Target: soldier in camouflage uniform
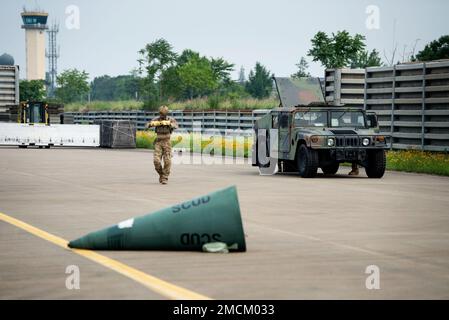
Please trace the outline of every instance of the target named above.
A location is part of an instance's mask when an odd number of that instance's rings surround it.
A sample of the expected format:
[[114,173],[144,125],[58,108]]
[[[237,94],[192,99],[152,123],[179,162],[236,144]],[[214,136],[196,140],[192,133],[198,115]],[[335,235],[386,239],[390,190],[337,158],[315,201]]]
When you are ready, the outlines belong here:
[[[147,128],[154,127],[157,135],[154,145],[154,165],[155,169],[159,175],[159,182],[162,184],[167,184],[169,173],[170,175],[171,161],[171,147],[170,136],[174,129],[178,128],[178,125],[175,119],[168,117],[169,109],[165,106],[161,106],[159,109],[160,116],[154,119],[147,124]],[[162,166],[161,159],[164,163],[164,166]]]

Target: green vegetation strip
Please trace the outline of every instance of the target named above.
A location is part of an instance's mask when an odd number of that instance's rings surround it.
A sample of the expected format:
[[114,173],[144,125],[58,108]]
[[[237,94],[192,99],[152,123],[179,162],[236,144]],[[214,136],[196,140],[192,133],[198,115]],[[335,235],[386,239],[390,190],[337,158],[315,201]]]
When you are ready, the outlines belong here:
[[131,100],[126,101],[96,101],[85,103],[77,102],[66,104],[64,108],[64,112],[77,112],[98,111],[112,111],[135,110],[142,110],[144,104],[142,102]]
[[419,173],[434,174],[436,175],[449,176],[449,154],[445,153],[430,152],[410,150],[405,151],[389,151],[387,154],[387,169],[390,170]]
[[[185,134],[173,134],[171,141],[172,146],[180,149],[191,150],[198,153],[201,148],[201,153],[207,153],[212,155],[217,151],[222,155],[247,158],[252,144],[252,137],[208,137],[204,135],[200,137],[198,134],[187,133]],[[138,148],[154,149],[154,142],[156,138],[154,131],[137,131],[136,144]]]
[[[275,99],[255,99],[251,98],[239,99],[228,99],[217,97],[212,97],[208,98],[201,98],[177,102],[167,103],[167,104],[171,110],[196,110],[200,111],[205,110],[236,110],[270,109],[279,105],[279,101]],[[108,111],[142,110],[149,110],[145,107],[143,102],[131,100],[125,101],[95,101],[84,103],[77,102],[65,104],[65,112]]]

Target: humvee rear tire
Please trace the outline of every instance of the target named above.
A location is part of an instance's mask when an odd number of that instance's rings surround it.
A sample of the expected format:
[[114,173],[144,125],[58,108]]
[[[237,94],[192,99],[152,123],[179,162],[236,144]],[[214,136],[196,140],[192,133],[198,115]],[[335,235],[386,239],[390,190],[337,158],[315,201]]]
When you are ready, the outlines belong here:
[[386,166],[386,155],[385,150],[372,150],[368,152],[367,157],[367,164],[365,168],[366,175],[370,178],[382,178],[385,172]]
[[339,165],[341,165],[337,162],[335,162],[331,164],[326,166],[321,167],[322,170],[324,174],[329,174],[327,175],[335,174],[337,173],[339,169]]
[[297,166],[299,175],[304,178],[312,178],[316,176],[319,164],[319,159],[317,151],[309,148],[303,144],[299,146],[297,153]]

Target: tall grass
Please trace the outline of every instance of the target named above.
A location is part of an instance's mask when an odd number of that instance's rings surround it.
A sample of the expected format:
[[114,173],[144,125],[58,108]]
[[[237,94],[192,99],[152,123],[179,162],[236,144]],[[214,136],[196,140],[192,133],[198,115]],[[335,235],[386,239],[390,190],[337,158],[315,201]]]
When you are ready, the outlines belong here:
[[173,110],[207,110],[211,109],[222,110],[242,110],[265,109],[270,109],[278,106],[279,102],[277,99],[270,98],[266,99],[255,99],[251,98],[239,99],[225,99],[218,97],[213,96],[208,98],[201,98],[179,102],[174,102],[168,105]]
[[447,176],[449,176],[449,154],[445,153],[429,152],[410,150],[405,151],[389,151],[387,154],[387,169],[392,170],[408,172],[423,173]]
[[71,103],[65,105],[63,109],[67,112],[76,112],[99,111],[111,111],[134,110],[141,110],[143,107],[143,102],[132,100],[128,100],[124,101],[95,101],[83,103],[79,102]]
[[[270,109],[279,105],[278,100],[271,98],[261,100],[250,98],[240,99],[230,98],[226,99],[218,96],[212,96],[207,98],[201,98],[177,102],[167,103],[171,110],[242,110],[265,109]],[[70,112],[104,111],[140,110],[144,110],[144,103],[139,101],[131,100],[126,101],[95,101],[82,103],[80,102],[65,104],[65,111]]]
[[154,149],[154,142],[156,138],[156,135],[154,131],[137,131],[136,136],[136,146],[137,148]]

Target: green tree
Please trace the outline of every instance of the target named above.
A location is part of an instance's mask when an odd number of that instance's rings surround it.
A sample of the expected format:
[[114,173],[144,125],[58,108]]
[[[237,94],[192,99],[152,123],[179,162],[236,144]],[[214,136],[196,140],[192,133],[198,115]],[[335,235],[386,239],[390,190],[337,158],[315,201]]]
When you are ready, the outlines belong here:
[[250,71],[246,85],[246,91],[253,97],[258,99],[262,99],[268,97],[272,90],[272,76],[268,70],[260,63],[256,61],[255,69]]
[[41,101],[45,99],[46,95],[45,85],[45,81],[43,80],[21,80],[19,83],[20,101]]
[[164,88],[166,96],[178,100],[189,99],[190,93],[186,87],[182,82],[182,80],[179,75],[179,69],[191,60],[201,58],[199,53],[190,49],[185,49],[177,58],[175,64],[166,69],[163,73],[161,79],[163,89]]
[[300,62],[297,64],[296,65],[298,69],[298,71],[290,76],[293,78],[311,77],[309,76],[311,76],[308,70],[309,65],[307,61],[304,57],[301,57]]
[[200,54],[197,52],[193,50],[189,49],[185,49],[178,57],[176,61],[177,65],[180,66],[187,63],[190,59],[195,58],[200,58]]
[[98,100],[111,101],[113,100],[114,90],[112,86],[113,86],[113,81],[111,77],[107,75],[103,75],[105,76],[95,77],[91,84],[91,96],[92,100]]
[[221,82],[226,82],[230,81],[230,74],[234,69],[234,64],[228,62],[222,58],[211,58],[210,60],[210,64],[216,79]]
[[161,84],[165,91],[166,97],[177,100],[187,98],[188,93],[184,92],[185,88],[179,75],[178,70],[180,68],[180,64],[175,66],[172,66],[166,69],[161,80]]
[[379,52],[375,49],[374,49],[370,52],[363,50],[356,55],[352,60],[350,66],[352,68],[362,68],[378,66],[382,65],[382,61]]
[[426,45],[424,49],[417,54],[414,60],[424,61],[428,61],[442,59],[449,59],[449,35],[445,35],[436,40],[435,40]]
[[221,99],[229,93],[241,89],[236,87],[231,79],[230,73],[233,71],[234,64],[230,63],[223,58],[207,58],[200,55],[200,53],[190,49],[185,49],[179,55],[174,52],[168,42],[163,39],[159,39],[138,52],[140,56],[138,60],[140,73],[145,75],[141,80],[141,89],[148,100],[157,103],[160,99],[169,100],[182,100],[205,96],[211,94]]
[[57,78],[57,82],[56,97],[65,103],[68,103],[81,100],[83,95],[86,95],[89,91],[88,74],[84,71],[79,71],[76,69],[70,69],[62,72]]
[[250,94],[246,91],[245,84],[241,85],[239,82],[231,81],[225,85],[223,90],[223,94],[226,98],[230,99],[233,104],[235,105],[239,103],[240,103],[239,99],[242,99],[250,97]]
[[193,56],[188,61],[188,62],[180,66],[177,71],[180,79],[184,88],[188,93],[190,99],[208,94],[209,93],[218,87],[218,82],[216,76],[208,59],[204,57],[200,58]]
[[135,99],[136,93],[139,89],[139,78],[134,75],[122,75],[115,77],[111,77],[107,75],[94,78],[91,84],[91,96],[92,100],[114,101],[121,100],[128,100]]
[[234,70],[234,64],[228,62],[222,58],[214,58],[212,56],[209,60],[216,80],[217,80],[218,84],[215,94],[221,97],[219,100],[225,96],[230,92],[234,90],[233,82],[231,79],[230,73]]
[[158,90],[158,97],[161,101],[163,96],[162,80],[162,76],[167,69],[175,63],[177,56],[172,47],[165,39],[159,39],[149,44],[148,44],[138,52],[140,56],[138,60],[140,73],[143,74],[145,69],[146,74],[143,83],[143,88],[146,92],[148,97],[151,98],[154,94],[155,89]]
[[359,59],[361,53],[365,52],[365,36],[358,34],[352,36],[345,30],[343,31],[338,31],[336,35],[334,33],[330,36],[321,31],[317,33],[311,41],[312,43],[312,47],[307,54],[312,57],[314,61],[319,61],[327,68],[338,68],[349,67],[355,61]]
[[[233,69],[234,65],[221,58],[211,58],[201,57],[199,53],[190,49],[185,49],[178,57],[175,64],[166,69],[161,76],[161,82],[167,96],[171,98],[180,99],[189,99],[193,97],[201,96],[209,94],[216,89],[215,94],[223,94],[227,91],[231,81],[230,77],[230,73]],[[208,79],[212,70],[213,79]],[[205,79],[200,79],[198,75],[202,75]],[[188,75],[186,69],[193,73]]]
[[114,96],[114,100],[127,100],[136,99],[136,95],[139,89],[139,79],[132,75],[122,75],[115,77],[115,88],[116,90]]

